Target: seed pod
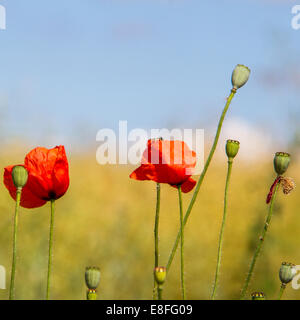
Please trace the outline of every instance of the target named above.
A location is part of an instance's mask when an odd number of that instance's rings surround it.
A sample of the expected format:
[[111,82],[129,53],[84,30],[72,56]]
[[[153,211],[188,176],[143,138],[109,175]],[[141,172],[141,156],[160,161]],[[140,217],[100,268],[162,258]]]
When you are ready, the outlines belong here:
[[88,290],[87,293],[87,300],[97,300],[97,294],[96,290]]
[[155,279],[158,285],[163,285],[165,281],[166,277],[166,268],[164,267],[156,267],[154,270]]
[[22,188],[26,185],[28,178],[28,171],[22,166],[15,166],[12,171],[12,176],[13,182],[16,188]]
[[252,300],[266,300],[265,298],[265,294],[262,292],[253,292],[251,295]]
[[238,64],[233,71],[231,81],[232,81],[233,89],[237,90],[238,89],[245,85],[249,78],[250,74],[250,69],[244,65]]
[[274,161],[274,168],[277,174],[280,175],[284,174],[288,168],[290,161],[290,154],[283,152],[278,152],[275,154]]
[[99,268],[95,267],[87,267],[85,272],[85,276],[86,286],[91,290],[96,290],[99,285],[100,281],[100,272]]
[[291,281],[292,281],[295,275],[296,275],[296,271],[295,266],[294,264],[290,263],[283,262],[280,268],[279,273],[279,277],[282,284],[287,284]]
[[233,159],[237,154],[239,150],[240,144],[240,142],[239,141],[231,140],[227,140],[226,147],[226,152],[227,156],[229,159]]

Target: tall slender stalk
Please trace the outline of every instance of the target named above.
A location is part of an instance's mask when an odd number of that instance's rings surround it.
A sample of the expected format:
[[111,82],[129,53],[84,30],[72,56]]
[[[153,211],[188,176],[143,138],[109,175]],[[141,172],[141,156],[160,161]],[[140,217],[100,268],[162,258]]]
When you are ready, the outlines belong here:
[[[160,183],[157,183],[156,186],[156,212],[155,217],[154,236],[154,244],[155,248],[154,253],[155,258],[154,259],[154,268],[158,267],[159,257],[159,232],[158,234],[159,228],[159,222],[160,202],[160,196],[161,192]],[[153,295],[153,301],[154,299],[155,301],[157,293],[159,296],[159,289],[157,286],[157,284],[155,278],[155,274],[154,276]]]
[[184,273],[184,234],[183,215],[182,198],[182,194],[181,185],[179,185],[178,188],[179,205],[180,213],[180,230],[181,248],[181,283],[182,299],[185,300],[186,298],[185,284]]
[[227,212],[228,192],[231,174],[232,168],[233,160],[229,158],[228,161],[228,167],[226,181],[225,189],[224,202],[224,206],[223,217],[220,234],[219,239],[218,251],[217,260],[217,264],[216,268],[215,279],[211,299],[214,300],[218,283],[219,274],[221,263],[221,257],[223,241],[223,237],[225,226]]
[[52,266],[53,247],[53,234],[54,224],[55,206],[55,200],[51,200],[51,214],[50,225],[49,242],[49,246],[48,265],[47,286],[46,299],[49,300],[50,292],[50,282]]
[[13,241],[13,256],[12,261],[11,276],[10,289],[9,300],[14,300],[15,298],[15,275],[16,269],[17,249],[17,237],[18,221],[20,204],[22,188],[17,188],[16,193],[16,202],[15,209],[14,222]]
[[274,202],[276,197],[277,191],[279,187],[279,182],[276,186],[272,197],[271,200],[267,217],[262,233],[259,239],[259,242],[257,246],[251,262],[249,270],[242,290],[240,298],[241,300],[244,299],[245,295],[251,279],[257,259],[261,250],[270,222],[272,217],[273,211]]
[[286,285],[282,283],[280,288],[279,297],[278,295],[278,300],[281,300],[283,294],[286,287]]
[[[215,138],[208,157],[203,170],[200,176],[194,191],[193,195],[186,212],[183,221],[183,223],[184,227],[187,222],[198,194],[203,181],[212,159],[216,149],[219,139],[221,131],[225,116],[227,112],[231,102],[237,90],[233,89],[232,89],[230,94],[228,98],[219,121]],[[181,231],[178,232],[178,233],[171,252],[168,260],[167,267],[167,271],[169,271],[176,252],[178,246],[181,233]]]

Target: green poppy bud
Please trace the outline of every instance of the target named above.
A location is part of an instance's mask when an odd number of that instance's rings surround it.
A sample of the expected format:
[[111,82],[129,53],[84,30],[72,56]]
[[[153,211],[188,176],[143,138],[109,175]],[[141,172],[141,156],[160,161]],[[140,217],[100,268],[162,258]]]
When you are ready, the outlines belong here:
[[158,285],[163,285],[165,281],[166,277],[166,268],[164,267],[156,267],[154,270],[155,279]]
[[232,74],[232,79],[231,79],[233,87],[236,90],[240,88],[244,85],[245,85],[249,78],[250,74],[250,69],[244,65],[238,64],[235,68]]
[[231,140],[227,140],[226,147],[226,153],[228,157],[228,158],[233,159],[237,154],[239,150],[240,145],[239,141]]
[[275,154],[274,161],[274,168],[277,174],[280,175],[284,174],[288,168],[290,161],[290,154],[283,152],[278,152]]
[[252,300],[265,300],[265,294],[262,292],[253,292],[251,295]]
[[26,185],[28,178],[28,171],[22,166],[15,166],[12,171],[12,176],[13,182],[16,188],[22,188]]
[[91,290],[96,290],[99,285],[100,281],[100,272],[99,268],[95,267],[87,267],[85,273],[85,278],[86,286]]
[[279,273],[279,277],[282,284],[286,284],[293,280],[294,276],[296,275],[296,271],[295,266],[294,264],[290,263],[283,262],[280,268]]
[[96,290],[88,290],[87,293],[87,300],[97,300],[97,294]]

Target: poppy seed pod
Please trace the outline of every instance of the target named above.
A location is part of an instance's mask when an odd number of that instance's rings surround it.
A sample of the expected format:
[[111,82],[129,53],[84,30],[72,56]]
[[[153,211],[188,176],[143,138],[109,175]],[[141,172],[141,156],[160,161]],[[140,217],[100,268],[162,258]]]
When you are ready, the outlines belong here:
[[239,141],[231,140],[227,140],[226,147],[226,153],[228,158],[233,159],[237,154],[239,150],[240,145]]
[[265,300],[265,294],[262,292],[253,292],[251,295],[252,300]]
[[12,170],[12,176],[13,182],[16,188],[22,188],[26,185],[28,178],[28,171],[22,166],[14,166]]
[[275,154],[274,161],[274,168],[277,174],[280,175],[284,174],[288,168],[290,161],[290,154],[283,152],[278,152]]
[[240,88],[244,85],[245,85],[249,78],[250,74],[250,69],[244,65],[238,64],[235,68],[232,74],[232,78],[231,79],[233,87],[236,90]]
[[87,293],[87,300],[97,300],[97,294],[96,290],[88,290]]
[[100,272],[99,268],[95,267],[87,267],[85,273],[85,278],[86,286],[91,290],[96,290],[99,285],[100,281]]
[[282,284],[286,284],[293,280],[294,277],[296,273],[295,265],[291,263],[289,263],[283,262],[280,268],[279,273],[279,277]]
[[166,277],[166,268],[164,267],[156,267],[154,270],[155,279],[158,285],[163,285],[165,281]]

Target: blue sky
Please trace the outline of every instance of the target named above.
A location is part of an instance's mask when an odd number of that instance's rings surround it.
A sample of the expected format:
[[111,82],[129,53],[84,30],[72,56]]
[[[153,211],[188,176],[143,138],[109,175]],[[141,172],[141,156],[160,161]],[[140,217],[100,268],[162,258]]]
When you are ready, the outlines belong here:
[[216,124],[226,96],[230,89],[230,78],[233,67],[238,63],[246,64],[253,70],[248,84],[242,88],[235,99],[228,116],[242,119],[251,125],[267,127],[275,138],[289,137],[292,131],[291,118],[296,119],[299,107],[300,68],[299,64],[300,42],[300,31],[291,29],[292,7],[298,1],[246,0],[168,0],[54,0],[50,1],[22,0],[0,0],[7,10],[7,29],[0,31],[0,99],[1,133],[7,138],[26,138],[30,144],[52,144],[69,143],[76,146],[94,144],[97,131],[104,127],[116,128],[119,120],[128,120],[129,128],[194,127],[207,129]]

